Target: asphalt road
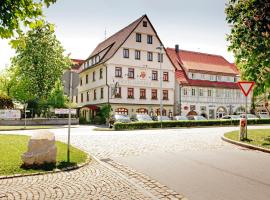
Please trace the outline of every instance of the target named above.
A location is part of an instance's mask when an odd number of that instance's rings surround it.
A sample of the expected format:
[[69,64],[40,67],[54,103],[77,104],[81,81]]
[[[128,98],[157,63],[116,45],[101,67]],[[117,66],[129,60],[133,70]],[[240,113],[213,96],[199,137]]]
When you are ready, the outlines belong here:
[[[270,200],[270,154],[249,150],[224,142],[220,138],[224,133],[236,129],[235,127],[180,129],[150,130],[130,131],[108,132],[92,131],[92,127],[81,127],[72,130],[71,140],[72,144],[79,147],[100,158],[110,158],[117,162],[131,167],[136,170],[145,174],[192,200]],[[56,129],[52,130],[59,140],[66,141],[67,129]],[[26,132],[21,131],[22,134],[32,134],[31,130]],[[270,128],[270,126],[262,127],[249,127],[252,128]]]

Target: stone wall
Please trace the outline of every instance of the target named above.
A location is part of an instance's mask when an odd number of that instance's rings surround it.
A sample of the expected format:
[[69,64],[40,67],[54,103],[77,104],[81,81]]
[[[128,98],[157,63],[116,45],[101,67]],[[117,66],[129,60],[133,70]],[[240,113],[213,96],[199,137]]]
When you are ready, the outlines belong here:
[[[68,123],[68,118],[52,118],[48,119],[42,118],[40,119],[26,119],[26,124],[29,125],[67,125]],[[25,120],[23,119],[20,119],[16,120],[0,120],[0,125],[19,125],[23,126],[25,122]],[[79,124],[79,119],[77,118],[72,118],[71,120],[71,124],[75,125]]]

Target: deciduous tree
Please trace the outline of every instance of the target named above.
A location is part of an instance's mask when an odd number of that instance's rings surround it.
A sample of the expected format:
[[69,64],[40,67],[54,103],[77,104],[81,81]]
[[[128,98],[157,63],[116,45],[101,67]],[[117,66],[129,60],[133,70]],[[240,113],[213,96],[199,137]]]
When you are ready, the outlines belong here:
[[233,51],[236,59],[236,65],[240,68],[242,79],[256,81],[256,86],[254,91],[254,95],[258,95],[265,92],[270,86],[270,0],[230,0],[225,10],[227,17],[226,19],[231,26],[231,31],[228,37],[230,43],[229,50]]

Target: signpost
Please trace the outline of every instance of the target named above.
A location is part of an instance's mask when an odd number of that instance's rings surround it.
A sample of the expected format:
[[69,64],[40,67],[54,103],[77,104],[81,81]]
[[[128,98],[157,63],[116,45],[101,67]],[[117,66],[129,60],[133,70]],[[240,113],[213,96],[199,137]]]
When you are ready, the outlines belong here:
[[70,134],[71,116],[71,104],[73,95],[75,95],[74,93],[78,91],[76,88],[79,84],[79,74],[70,70],[67,70],[63,75],[62,80],[64,87],[64,91],[69,97],[69,107],[68,112],[69,116],[68,123],[68,138],[67,155],[67,162],[70,162]]
[[254,81],[240,81],[239,80],[238,85],[242,92],[245,96],[246,97],[245,102],[245,116],[246,122],[245,139],[247,139],[247,119],[248,121],[247,116],[247,99],[250,92],[255,83]]

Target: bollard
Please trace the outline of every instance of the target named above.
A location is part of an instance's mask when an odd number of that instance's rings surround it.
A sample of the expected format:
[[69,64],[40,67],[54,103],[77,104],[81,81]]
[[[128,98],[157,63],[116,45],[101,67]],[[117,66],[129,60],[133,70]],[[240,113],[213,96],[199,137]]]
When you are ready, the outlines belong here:
[[247,136],[246,130],[247,122],[246,118],[241,118],[240,121],[240,127],[239,136],[239,140],[242,141],[245,139],[248,139],[246,138]]

